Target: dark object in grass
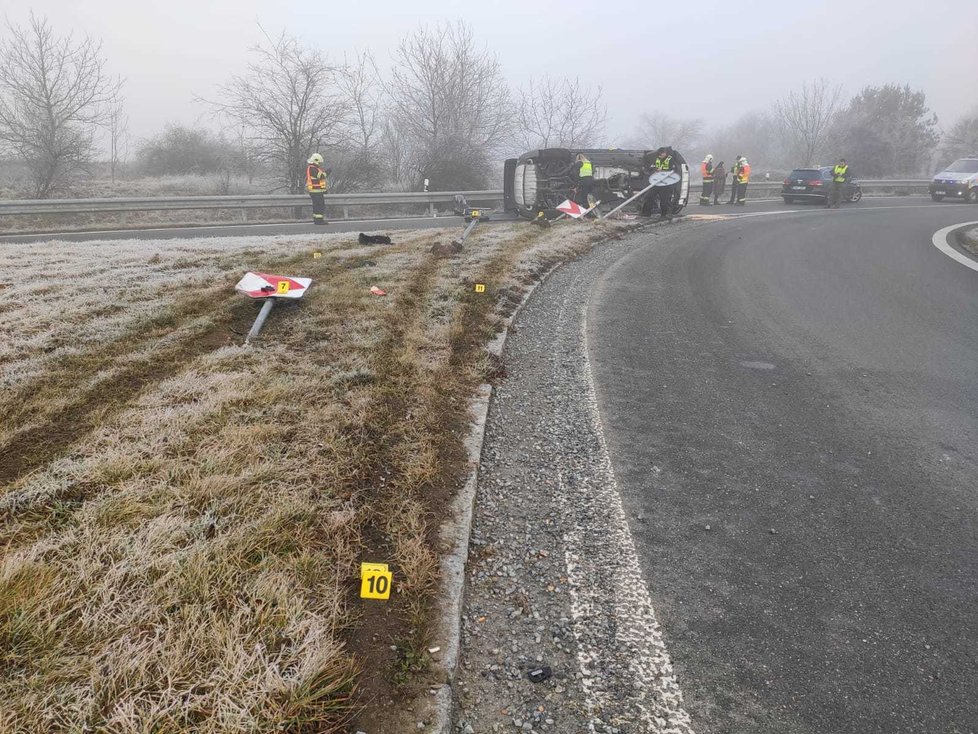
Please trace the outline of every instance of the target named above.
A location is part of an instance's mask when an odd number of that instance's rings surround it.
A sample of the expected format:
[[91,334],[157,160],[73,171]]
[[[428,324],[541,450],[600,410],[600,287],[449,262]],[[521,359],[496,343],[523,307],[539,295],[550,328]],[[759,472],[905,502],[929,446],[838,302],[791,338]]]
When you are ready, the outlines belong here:
[[361,232],[358,239],[361,245],[388,245],[393,243],[390,237],[385,235],[368,235]]

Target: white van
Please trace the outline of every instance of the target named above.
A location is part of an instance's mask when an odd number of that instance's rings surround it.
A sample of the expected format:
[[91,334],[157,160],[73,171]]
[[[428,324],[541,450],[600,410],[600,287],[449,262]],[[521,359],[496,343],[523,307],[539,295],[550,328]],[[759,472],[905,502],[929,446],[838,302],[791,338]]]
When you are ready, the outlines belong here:
[[934,177],[929,187],[930,194],[934,201],[941,201],[946,197],[974,203],[978,202],[978,156],[970,156],[956,161]]

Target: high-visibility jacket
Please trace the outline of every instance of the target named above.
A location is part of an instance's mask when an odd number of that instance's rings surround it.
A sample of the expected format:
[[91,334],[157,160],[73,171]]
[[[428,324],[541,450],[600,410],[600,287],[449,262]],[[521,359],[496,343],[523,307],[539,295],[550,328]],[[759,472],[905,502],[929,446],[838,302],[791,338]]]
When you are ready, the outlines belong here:
[[320,192],[325,193],[327,189],[327,178],[324,170],[317,165],[313,164],[307,165],[306,180],[306,190],[311,193],[316,192]]
[[751,168],[748,162],[744,161],[743,163],[738,165],[737,170],[737,175],[739,183],[748,183],[750,175]]
[[578,174],[579,178],[593,177],[593,167],[590,161],[585,160],[581,162],[580,168]]
[[701,169],[702,177],[704,181],[712,181],[714,177],[713,168],[712,162],[707,161],[703,161],[701,165]]
[[834,182],[839,183],[844,183],[847,178],[848,165],[836,165],[833,170],[834,178]]
[[665,158],[661,158],[657,157],[654,162],[655,169],[659,171],[668,170],[672,170],[672,160],[671,156],[666,156]]

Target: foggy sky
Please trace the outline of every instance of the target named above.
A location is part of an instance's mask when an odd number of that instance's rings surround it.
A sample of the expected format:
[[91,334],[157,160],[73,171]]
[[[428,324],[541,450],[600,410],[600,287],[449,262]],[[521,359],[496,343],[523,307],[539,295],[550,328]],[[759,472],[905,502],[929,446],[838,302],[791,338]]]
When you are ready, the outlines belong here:
[[0,0],[0,13],[16,23],[24,23],[30,10],[48,17],[58,34],[70,32],[102,38],[111,69],[126,78],[125,92],[131,132],[135,139],[159,132],[167,122],[215,124],[193,97],[214,97],[219,84],[245,68],[248,49],[261,40],[259,21],[273,36],[285,30],[339,58],[358,49],[372,49],[382,69],[390,66],[390,51],[401,37],[423,23],[462,19],[474,27],[477,39],[498,54],[509,80],[516,85],[543,74],[578,77],[590,85],[602,85],[609,110],[607,141],[610,145],[631,133],[641,113],[661,110],[678,117],[702,117],[710,128],[732,121],[749,110],[763,109],[805,80],[821,77],[844,86],[848,97],[866,84],[905,83],[923,91],[944,128],[978,106],[978,4],[975,0],[800,2],[760,0],[756,2],[571,2],[511,0],[436,2],[432,0],[354,2],[350,0],[170,0],[148,3],[131,0],[44,0]]

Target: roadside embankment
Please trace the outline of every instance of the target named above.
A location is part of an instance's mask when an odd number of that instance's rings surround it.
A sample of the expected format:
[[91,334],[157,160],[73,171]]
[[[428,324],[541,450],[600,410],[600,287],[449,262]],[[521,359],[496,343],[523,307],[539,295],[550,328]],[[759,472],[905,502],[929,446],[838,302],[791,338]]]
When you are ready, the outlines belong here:
[[[0,696],[1,730],[238,731],[399,731],[389,718],[431,685],[432,625],[438,606],[439,529],[451,499],[469,470],[463,442],[470,430],[469,399],[499,368],[483,348],[541,273],[621,230],[623,225],[565,222],[544,230],[518,223],[480,226],[458,254],[445,247],[457,231],[394,232],[391,246],[362,247],[354,235],[0,245],[0,412]],[[311,277],[314,284],[302,301],[276,308],[254,346],[241,345],[258,309],[232,287],[245,270]],[[359,563],[387,562],[395,576],[390,602],[359,600]]]

